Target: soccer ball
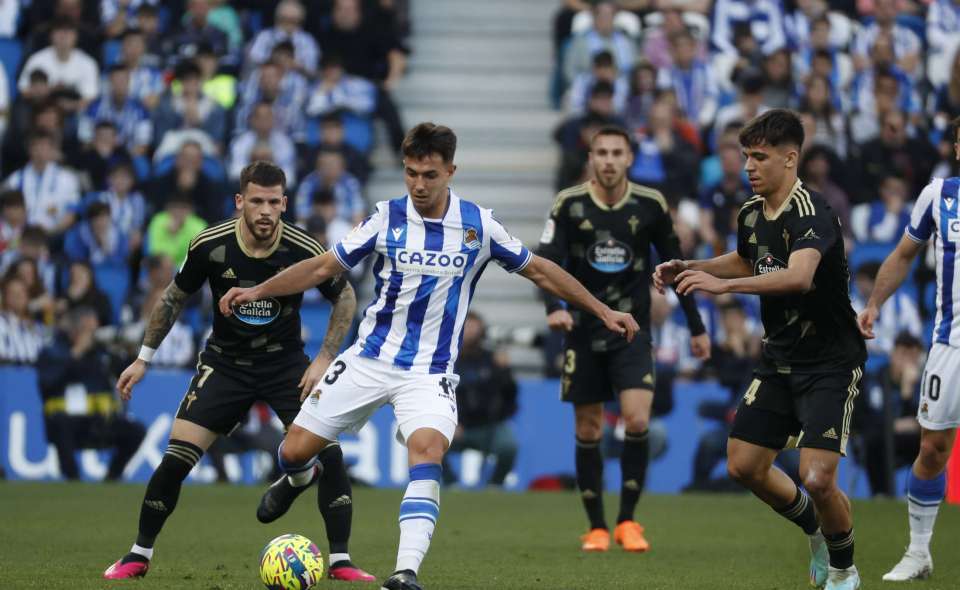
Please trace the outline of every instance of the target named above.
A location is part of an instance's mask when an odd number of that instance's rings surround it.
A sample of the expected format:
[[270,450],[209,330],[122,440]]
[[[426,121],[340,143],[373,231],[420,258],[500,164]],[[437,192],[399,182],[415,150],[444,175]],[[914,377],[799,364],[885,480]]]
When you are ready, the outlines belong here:
[[262,551],[260,559],[260,573],[262,581],[269,590],[306,590],[313,587],[323,578],[324,568],[323,556],[317,545],[305,537],[297,534],[284,534],[270,541]]

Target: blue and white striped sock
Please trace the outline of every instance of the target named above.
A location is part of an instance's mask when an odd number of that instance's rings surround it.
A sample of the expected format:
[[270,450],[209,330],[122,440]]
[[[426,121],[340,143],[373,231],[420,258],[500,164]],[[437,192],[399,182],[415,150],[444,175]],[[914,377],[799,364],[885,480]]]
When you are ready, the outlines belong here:
[[945,472],[930,480],[919,479],[911,470],[908,481],[907,493],[910,533],[910,552],[929,553],[929,546],[936,518],[940,504],[944,498],[946,483]]
[[439,493],[442,468],[440,464],[424,463],[410,467],[410,480],[401,503],[399,516],[400,538],[396,566],[396,571],[407,570],[417,571],[429,547],[439,513]]

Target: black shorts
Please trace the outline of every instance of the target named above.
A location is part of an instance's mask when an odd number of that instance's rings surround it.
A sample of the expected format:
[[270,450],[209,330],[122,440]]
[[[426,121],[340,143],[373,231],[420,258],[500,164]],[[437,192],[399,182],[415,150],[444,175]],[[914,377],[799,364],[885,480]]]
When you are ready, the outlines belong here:
[[845,455],[854,405],[863,371],[862,366],[852,370],[799,374],[780,374],[754,373],[755,378],[747,389],[738,407],[729,437],[776,450],[794,446],[829,450]]
[[299,383],[309,364],[309,359],[301,352],[291,353],[289,359],[272,359],[267,362],[226,357],[208,349],[200,353],[197,371],[179,407],[176,417],[192,422],[219,434],[229,434],[235,427],[244,422],[251,407],[257,401],[264,401],[271,407],[286,427],[291,423],[299,411],[301,404]]
[[584,404],[601,403],[613,400],[615,395],[625,390],[637,388],[653,391],[655,384],[655,375],[651,341],[649,335],[639,332],[630,344],[624,347],[609,351],[597,352],[591,349],[589,340],[582,338],[567,338],[561,382],[561,400],[579,405]]

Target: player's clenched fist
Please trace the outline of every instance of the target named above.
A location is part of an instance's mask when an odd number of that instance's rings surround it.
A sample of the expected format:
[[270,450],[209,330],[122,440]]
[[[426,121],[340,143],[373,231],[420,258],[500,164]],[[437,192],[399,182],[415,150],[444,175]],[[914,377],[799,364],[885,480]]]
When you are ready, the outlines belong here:
[[601,318],[606,327],[612,331],[624,336],[628,342],[631,342],[639,329],[639,326],[633,316],[628,313],[614,311],[608,308]]
[[256,287],[243,288],[237,287],[233,287],[219,300],[219,309],[224,316],[230,316],[232,313],[232,307],[260,299],[256,294]]

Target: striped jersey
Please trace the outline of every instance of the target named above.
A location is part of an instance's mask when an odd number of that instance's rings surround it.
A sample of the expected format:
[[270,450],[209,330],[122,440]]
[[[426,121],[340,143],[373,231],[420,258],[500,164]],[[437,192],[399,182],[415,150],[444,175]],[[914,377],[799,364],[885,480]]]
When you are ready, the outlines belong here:
[[373,268],[375,291],[373,300],[364,312],[357,340],[353,349],[360,356],[382,360],[402,369],[420,373],[451,373],[461,345],[463,323],[478,280],[491,258],[509,272],[519,272],[529,264],[532,254],[493,217],[492,211],[460,198],[450,190],[447,210],[442,220],[425,219],[416,210],[409,196],[377,203],[376,211],[332,249],[341,266],[351,270],[368,255],[376,254]]
[[919,243],[925,242],[933,238],[936,266],[937,285],[936,304],[937,311],[932,338],[934,342],[956,347],[960,346],[960,293],[956,276],[957,244],[960,239],[960,218],[958,214],[958,199],[960,195],[960,176],[945,179],[935,178],[923,189],[914,206],[909,224],[904,232],[907,237]]

